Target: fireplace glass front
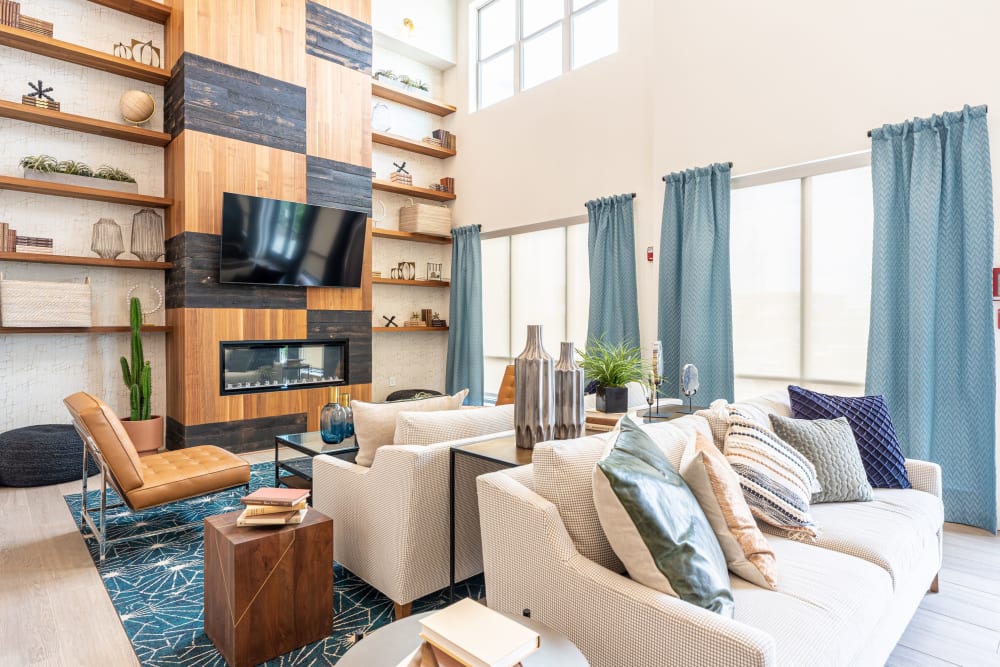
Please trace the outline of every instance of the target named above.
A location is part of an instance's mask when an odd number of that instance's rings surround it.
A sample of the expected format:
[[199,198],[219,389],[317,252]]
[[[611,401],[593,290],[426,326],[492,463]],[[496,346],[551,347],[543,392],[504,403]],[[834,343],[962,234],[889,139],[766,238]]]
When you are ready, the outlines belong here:
[[348,384],[347,340],[331,340],[327,341],[224,341],[220,343],[220,394],[227,395],[344,385]]

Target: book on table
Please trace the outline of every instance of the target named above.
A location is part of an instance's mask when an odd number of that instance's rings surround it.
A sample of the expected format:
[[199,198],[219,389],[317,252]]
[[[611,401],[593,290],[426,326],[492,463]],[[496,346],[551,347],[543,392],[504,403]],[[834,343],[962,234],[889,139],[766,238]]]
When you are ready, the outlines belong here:
[[468,667],[511,667],[539,648],[541,639],[538,633],[471,599],[466,598],[429,616],[421,621],[422,630],[420,636],[431,645]]
[[295,510],[289,510],[280,512],[255,515],[247,515],[248,510],[244,510],[237,519],[236,526],[270,526],[291,525],[301,523],[308,511],[308,508]]
[[310,494],[309,489],[281,488],[261,488],[241,498],[241,503],[245,505],[267,505],[292,507],[306,501]]

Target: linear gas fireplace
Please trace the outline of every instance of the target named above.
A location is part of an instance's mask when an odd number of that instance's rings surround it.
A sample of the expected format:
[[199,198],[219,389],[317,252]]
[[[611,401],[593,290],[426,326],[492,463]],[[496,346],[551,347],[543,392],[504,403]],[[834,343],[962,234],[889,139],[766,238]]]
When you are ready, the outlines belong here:
[[226,395],[299,389],[348,384],[348,340],[307,341],[220,341],[220,394]]

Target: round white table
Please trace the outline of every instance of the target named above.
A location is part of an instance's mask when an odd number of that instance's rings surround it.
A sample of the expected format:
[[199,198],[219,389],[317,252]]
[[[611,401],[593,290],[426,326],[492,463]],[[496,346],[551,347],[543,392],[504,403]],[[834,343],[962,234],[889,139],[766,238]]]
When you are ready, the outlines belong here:
[[[423,642],[419,636],[421,620],[434,612],[424,612],[386,625],[373,632],[352,647],[337,663],[337,667],[370,667],[377,666],[394,667]],[[576,646],[562,635],[532,619],[511,614],[503,614],[537,632],[541,636],[540,648],[522,661],[523,667],[589,667],[589,663]]]

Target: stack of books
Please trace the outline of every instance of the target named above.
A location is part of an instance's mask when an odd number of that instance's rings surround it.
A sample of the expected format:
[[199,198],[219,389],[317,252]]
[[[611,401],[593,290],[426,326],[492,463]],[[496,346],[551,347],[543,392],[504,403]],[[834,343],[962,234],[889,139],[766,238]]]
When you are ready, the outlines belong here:
[[390,174],[390,181],[394,183],[398,183],[406,185],[412,185],[412,176],[411,174],[399,172],[398,171]]
[[455,135],[445,130],[434,130],[432,133],[432,138],[437,139],[441,147],[450,150],[457,150],[457,139]]
[[307,500],[311,492],[307,489],[281,488],[261,488],[242,498],[241,503],[246,507],[237,519],[237,526],[274,526],[298,524],[302,522],[308,510]]
[[48,37],[53,37],[53,23],[23,15],[20,15],[17,27],[22,30],[36,33]]
[[429,189],[441,192],[455,193],[455,179],[450,177],[441,178],[438,184],[430,184]]
[[513,667],[520,664],[522,660],[540,647],[540,637],[538,633],[485,606],[474,600],[466,598],[435,613],[422,620],[420,636],[425,643],[400,663],[399,667],[431,664],[440,667]]
[[44,254],[53,254],[53,238],[18,236],[15,233],[14,237],[15,241],[15,245],[13,251],[19,253]]
[[20,3],[12,0],[0,0],[0,24],[17,28],[20,20]]
[[0,222],[0,252],[15,252],[16,240],[17,235],[15,230],[9,227],[9,224]]

